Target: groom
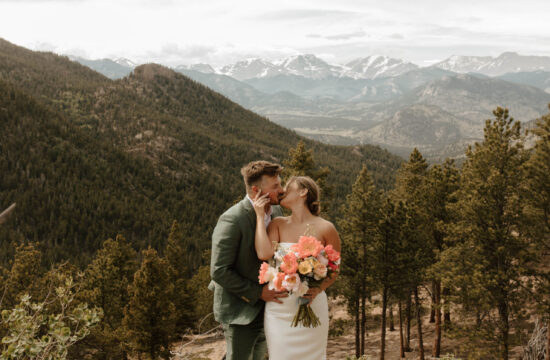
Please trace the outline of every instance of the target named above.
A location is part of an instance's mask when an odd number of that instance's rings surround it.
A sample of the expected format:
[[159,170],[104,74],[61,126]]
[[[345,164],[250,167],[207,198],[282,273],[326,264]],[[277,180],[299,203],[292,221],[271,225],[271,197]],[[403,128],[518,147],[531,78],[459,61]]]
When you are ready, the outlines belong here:
[[254,243],[256,223],[256,216],[252,201],[258,193],[263,194],[268,193],[270,203],[267,207],[263,226],[267,226],[273,217],[282,216],[282,211],[278,204],[284,192],[281,186],[280,173],[283,169],[280,165],[264,161],[255,161],[248,164],[241,169],[247,192],[245,198],[221,215],[212,236],[211,271],[211,282],[209,288],[214,289],[214,315],[216,320],[222,324],[226,341],[226,360],[263,360],[267,352],[267,346],[263,329],[263,318],[265,302],[270,301],[282,302],[278,298],[287,296],[287,292],[278,292],[268,289],[267,285],[263,286],[258,283],[258,276],[261,263],[256,253]]

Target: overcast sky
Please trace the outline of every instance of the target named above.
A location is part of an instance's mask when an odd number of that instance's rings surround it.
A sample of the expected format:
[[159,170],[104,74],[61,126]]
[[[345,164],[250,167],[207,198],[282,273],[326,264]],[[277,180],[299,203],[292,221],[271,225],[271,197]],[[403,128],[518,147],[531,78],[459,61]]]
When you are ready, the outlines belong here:
[[344,63],[358,57],[380,54],[401,58],[425,66],[454,54],[463,55],[496,56],[505,51],[513,51],[528,55],[550,55],[550,1],[544,0],[452,0],[332,0],[131,0],[0,0],[0,37],[13,43],[36,50],[47,50],[62,54],[71,54],[93,59],[125,57],[139,63],[156,62],[171,66],[201,62],[219,66],[250,57],[262,57],[274,60],[301,53],[312,53],[331,63]]

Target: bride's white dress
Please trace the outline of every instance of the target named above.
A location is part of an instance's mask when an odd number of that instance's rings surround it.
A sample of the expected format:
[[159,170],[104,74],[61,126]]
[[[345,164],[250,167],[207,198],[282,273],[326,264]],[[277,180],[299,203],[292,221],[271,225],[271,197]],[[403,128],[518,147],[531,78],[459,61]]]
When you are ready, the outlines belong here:
[[[314,328],[309,328],[300,326],[292,327],[291,324],[298,309],[298,297],[295,293],[285,298],[281,298],[283,304],[272,302],[267,302],[265,307],[264,322],[264,329],[268,347],[269,360],[287,360],[291,359],[310,360],[322,360],[326,359],[326,353],[329,323],[327,296],[323,290],[314,300],[311,305],[311,308],[320,319],[321,325]],[[282,242],[278,244],[287,252],[294,243]]]

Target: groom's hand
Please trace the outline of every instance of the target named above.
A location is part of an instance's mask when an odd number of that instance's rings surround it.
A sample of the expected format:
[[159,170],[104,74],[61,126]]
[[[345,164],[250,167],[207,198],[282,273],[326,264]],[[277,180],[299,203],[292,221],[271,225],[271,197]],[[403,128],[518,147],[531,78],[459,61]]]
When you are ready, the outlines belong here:
[[266,302],[271,301],[277,302],[282,304],[282,301],[278,298],[283,298],[288,296],[288,292],[286,291],[281,291],[269,290],[268,285],[267,283],[262,289],[262,293],[260,298]]

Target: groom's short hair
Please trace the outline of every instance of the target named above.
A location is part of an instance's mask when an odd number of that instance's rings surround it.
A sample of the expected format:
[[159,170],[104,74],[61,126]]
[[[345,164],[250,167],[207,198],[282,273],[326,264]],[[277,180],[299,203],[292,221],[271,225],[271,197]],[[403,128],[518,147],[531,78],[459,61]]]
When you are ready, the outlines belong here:
[[258,183],[261,179],[263,175],[272,176],[278,176],[283,169],[279,164],[272,163],[267,161],[260,160],[251,162],[241,168],[241,173],[243,176],[245,184],[248,188]]

